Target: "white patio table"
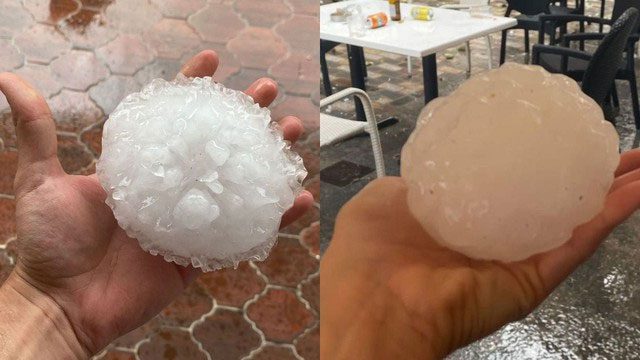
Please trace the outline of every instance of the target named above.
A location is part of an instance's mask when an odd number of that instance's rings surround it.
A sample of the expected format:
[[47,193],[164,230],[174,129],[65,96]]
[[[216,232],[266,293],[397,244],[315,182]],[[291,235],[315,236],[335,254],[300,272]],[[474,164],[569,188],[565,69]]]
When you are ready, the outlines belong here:
[[[436,52],[463,44],[467,41],[510,28],[517,24],[516,19],[482,14],[473,16],[468,12],[447,9],[433,8],[434,18],[430,21],[413,20],[410,15],[411,10],[416,4],[401,3],[402,22],[391,21],[384,27],[366,30],[364,36],[351,36],[347,24],[331,21],[330,16],[336,9],[355,4],[361,5],[363,14],[367,15],[379,12],[389,13],[389,6],[387,0],[348,0],[320,6],[320,39],[347,44],[348,49],[352,86],[366,90],[363,67],[363,47],[402,55],[421,58],[423,67],[424,101],[427,103],[438,96],[438,83],[436,57]],[[356,99],[356,111],[359,120],[364,120],[364,113],[361,105]]]

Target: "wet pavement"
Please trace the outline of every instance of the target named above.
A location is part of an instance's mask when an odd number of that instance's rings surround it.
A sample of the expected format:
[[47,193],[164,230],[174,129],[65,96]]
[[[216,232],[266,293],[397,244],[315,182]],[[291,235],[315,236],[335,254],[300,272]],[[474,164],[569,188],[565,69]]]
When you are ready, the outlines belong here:
[[[77,174],[93,173],[100,150],[101,128],[106,116],[124,96],[156,77],[172,79],[187,59],[205,48],[218,51],[222,63],[214,78],[234,89],[244,89],[255,79],[266,75],[277,80],[282,90],[271,108],[275,118],[290,114],[298,115],[304,121],[306,133],[296,146],[309,172],[305,187],[319,198],[318,80],[319,76],[317,2],[312,0],[209,0],[0,0],[0,71],[13,71],[27,79],[45,95],[57,123],[60,159],[67,172]],[[96,357],[102,359],[318,359],[319,233],[319,208],[317,203],[313,210],[297,222],[282,230],[278,244],[266,262],[241,264],[237,270],[231,269],[205,274],[178,299],[150,322],[117,340]],[[4,96],[0,96],[0,284],[17,260],[12,182],[16,167],[15,136],[10,112]]]
[[[579,269],[563,284],[532,314],[523,320],[506,326],[498,332],[451,355],[451,359],[621,359],[640,358],[640,273],[637,266],[640,250],[638,243],[640,231],[640,214],[636,214],[613,232],[593,257]],[[415,126],[415,119],[423,106],[422,75],[418,58],[413,60],[413,73],[408,77],[405,57],[377,51],[366,50],[368,78],[367,86],[378,120],[396,116],[399,122],[380,131],[387,175],[399,175],[399,155],[402,146]],[[375,177],[373,157],[369,137],[364,135],[322,149],[321,164],[321,249],[325,249],[330,241],[335,218],[340,207]],[[458,87],[466,78],[466,56],[463,47],[450,49],[437,55],[440,93],[446,95]],[[616,127],[620,135],[622,150],[637,147],[637,142],[627,82],[617,82],[621,107],[616,119]],[[350,86],[349,70],[345,46],[341,45],[327,55],[333,92]],[[485,39],[472,40],[472,74],[486,70],[488,54]],[[507,61],[525,62],[522,31],[510,32],[507,50]],[[322,111],[346,118],[355,118],[352,100],[347,100],[333,105]],[[599,14],[600,1],[587,1],[587,14]],[[497,66],[500,37],[497,33],[492,39],[495,66]],[[492,1],[494,14],[504,14],[505,8],[500,1]],[[606,8],[611,12],[613,1],[606,1]],[[442,1],[439,3],[451,3],[456,1]],[[431,5],[438,5],[434,2],[426,1]]]

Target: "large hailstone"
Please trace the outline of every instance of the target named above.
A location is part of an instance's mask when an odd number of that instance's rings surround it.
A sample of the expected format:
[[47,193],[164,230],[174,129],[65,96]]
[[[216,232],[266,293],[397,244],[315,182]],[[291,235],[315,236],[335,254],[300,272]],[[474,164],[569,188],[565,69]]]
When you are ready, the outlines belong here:
[[488,71],[469,80],[449,96],[432,101],[421,113],[415,130],[402,150],[402,176],[408,184],[408,207],[425,229],[438,243],[473,258],[517,261],[559,246],[569,239],[575,227],[592,219],[602,208],[619,160],[617,133],[594,101],[583,93],[574,81],[562,75],[551,75],[540,67],[508,64],[497,70]]
[[191,264],[206,271],[237,264],[241,260],[251,259],[264,260],[275,241],[282,215],[293,203],[306,173],[301,159],[283,139],[281,130],[271,121],[269,109],[259,107],[248,95],[224,87],[208,77],[188,79],[182,76],[174,81],[154,80],[140,92],[128,95],[117,107],[104,125],[101,156],[96,168],[99,180],[108,194],[106,202],[111,207],[118,222],[128,235],[137,239],[144,250],[182,265]]

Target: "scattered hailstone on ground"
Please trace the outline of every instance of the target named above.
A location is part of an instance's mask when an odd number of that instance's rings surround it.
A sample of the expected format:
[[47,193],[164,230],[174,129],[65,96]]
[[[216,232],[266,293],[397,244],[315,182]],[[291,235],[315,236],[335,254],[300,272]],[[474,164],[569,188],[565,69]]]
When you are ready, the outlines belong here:
[[408,204],[411,211],[431,236],[441,244],[473,258],[517,261],[561,245],[569,239],[575,227],[592,219],[602,208],[619,160],[617,133],[594,101],[583,93],[574,81],[562,75],[552,75],[539,67],[508,64],[499,69],[486,72],[467,81],[451,95],[433,101],[420,114],[417,127],[402,150],[402,176],[408,184]]
[[98,178],[108,194],[106,202],[111,207],[118,222],[128,235],[137,239],[144,250],[182,265],[191,264],[206,271],[233,265],[248,259],[264,260],[275,242],[282,215],[293,203],[306,173],[302,160],[283,139],[281,130],[271,121],[269,109],[262,108],[244,93],[226,88],[208,78],[188,78],[181,76],[173,82],[155,79],[140,92],[131,94],[120,103],[104,125],[101,156],[97,166]]

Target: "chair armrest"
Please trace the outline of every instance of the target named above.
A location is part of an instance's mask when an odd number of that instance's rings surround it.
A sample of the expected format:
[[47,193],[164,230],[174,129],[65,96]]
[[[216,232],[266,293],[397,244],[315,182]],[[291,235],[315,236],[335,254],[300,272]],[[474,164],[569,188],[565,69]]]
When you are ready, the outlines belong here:
[[604,25],[610,25],[612,21],[608,19],[604,19],[597,17],[593,17],[581,15],[562,15],[544,14],[539,16],[540,25],[539,32],[539,44],[544,44],[545,30],[549,28],[550,24],[554,29],[567,24],[571,22],[580,22],[582,25],[586,22],[599,24]]
[[592,55],[588,53],[581,51],[573,49],[558,46],[544,45],[537,44],[533,46],[532,53],[532,64],[539,65],[540,54],[544,53],[549,54],[554,54],[562,56],[561,63],[561,71],[566,74],[568,63],[568,58],[574,58],[589,61],[592,59]]
[[577,33],[573,34],[567,34],[562,37],[562,42],[563,46],[568,47],[571,42],[578,41],[598,40],[602,40],[606,35],[605,33]]
[[[602,40],[606,35],[606,33],[576,33],[574,34],[567,34],[563,36],[563,46],[568,47],[572,41]],[[633,46],[637,42],[640,40],[640,34],[633,34],[629,36],[628,41],[629,46]]]
[[605,19],[601,18],[582,15],[572,14],[567,15],[555,14],[545,14],[538,16],[541,23],[548,22],[566,23],[573,22],[587,22],[607,25],[612,23],[610,19]]

